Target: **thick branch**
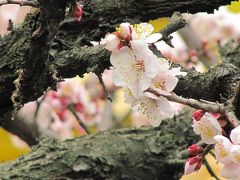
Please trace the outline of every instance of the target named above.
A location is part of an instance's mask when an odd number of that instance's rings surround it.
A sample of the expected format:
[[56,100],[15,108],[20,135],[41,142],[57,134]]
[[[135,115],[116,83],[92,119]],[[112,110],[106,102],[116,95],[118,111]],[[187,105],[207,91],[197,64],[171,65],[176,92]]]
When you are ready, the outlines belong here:
[[189,145],[197,141],[195,136],[191,129],[191,111],[187,110],[176,118],[163,121],[161,126],[157,128],[151,128],[147,127],[138,129],[133,129],[111,130],[84,137],[62,142],[54,140],[44,140],[37,146],[33,148],[32,152],[16,161],[0,166],[0,177],[4,179],[63,179],[88,179],[152,179],[179,179],[183,172],[183,167],[186,157],[182,157],[181,152]]

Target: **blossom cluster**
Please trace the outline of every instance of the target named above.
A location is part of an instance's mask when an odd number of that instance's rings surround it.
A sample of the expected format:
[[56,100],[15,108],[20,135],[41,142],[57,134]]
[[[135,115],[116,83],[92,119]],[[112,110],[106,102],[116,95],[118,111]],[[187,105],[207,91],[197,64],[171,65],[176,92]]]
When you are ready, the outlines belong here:
[[[106,35],[105,39],[100,43],[105,44],[106,49],[112,52],[110,59],[111,63],[113,66],[113,83],[117,86],[123,87],[125,92],[125,101],[131,105],[132,109],[142,114],[149,119],[149,123],[153,126],[158,126],[162,121],[161,115],[168,117],[173,117],[174,113],[167,99],[161,95],[172,95],[171,94],[178,81],[177,75],[186,75],[186,73],[180,71],[180,68],[172,68],[170,64],[166,59],[157,57],[149,47],[154,45],[157,41],[161,40],[162,36],[160,33],[153,33],[154,29],[152,25],[147,23],[143,23],[135,25],[132,25],[128,23],[123,23],[115,30],[117,31]],[[150,88],[160,95],[148,91]]]
[[[237,128],[232,129],[230,133],[225,130],[227,125],[228,121],[225,116],[218,114],[213,114],[199,110],[193,114],[193,129],[195,133],[200,135],[203,142],[207,144],[214,144],[214,150],[215,156],[218,162],[225,164],[221,172],[221,175],[226,178],[235,180],[240,179],[240,172],[239,174],[240,168],[240,126],[236,127]],[[203,156],[201,152],[202,151],[195,147],[195,152],[194,156],[190,158],[192,161],[187,160],[185,166],[185,174],[189,174],[200,169]],[[191,149],[190,154],[194,150],[190,148]],[[197,149],[199,150],[197,153]]]
[[[39,108],[36,102],[31,102],[24,105],[20,112],[21,116],[30,121],[34,119],[38,126],[40,131],[45,135],[53,137],[68,138],[74,137],[73,130],[77,130],[78,134],[82,135],[86,133],[84,129],[79,125],[74,115],[69,108],[75,111],[83,123],[89,126],[95,125],[97,123],[101,120],[101,109],[97,101],[99,97],[93,98],[89,92],[87,92],[85,85],[81,82],[79,77],[75,77],[77,78],[68,79],[63,82],[60,82],[57,87],[57,91],[49,90],[44,96],[39,99]],[[93,88],[96,89],[96,86]],[[35,113],[35,117],[33,117]]]

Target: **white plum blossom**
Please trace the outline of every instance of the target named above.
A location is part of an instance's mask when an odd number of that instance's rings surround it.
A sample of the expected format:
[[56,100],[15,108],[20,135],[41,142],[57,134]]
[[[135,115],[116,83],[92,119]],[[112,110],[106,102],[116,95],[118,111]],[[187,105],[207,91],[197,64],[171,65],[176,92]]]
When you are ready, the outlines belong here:
[[221,172],[221,175],[226,178],[234,180],[236,180],[240,179],[240,172],[239,174],[240,168],[240,144],[239,140],[240,130],[240,125],[232,130],[230,136],[230,140],[226,137],[222,135],[218,135],[214,137],[214,138],[217,143],[215,146],[215,153],[216,159],[220,162],[224,164],[224,166]]
[[131,41],[131,49],[125,46],[115,53],[113,52],[110,58],[111,63],[115,68],[113,71],[113,81],[115,85],[125,87],[129,89],[136,98],[141,97],[142,92],[148,88],[149,88],[152,78],[155,77],[158,72],[159,67],[158,60],[157,56],[153,54],[151,50],[149,49],[147,44],[146,44],[141,40]]
[[214,153],[215,151],[215,156],[218,161],[222,163],[227,164],[232,163],[232,160],[230,159],[229,148],[230,148],[232,144],[229,139],[221,135],[218,135],[214,137],[214,139],[217,143],[215,144],[215,148],[213,149],[215,149]]
[[[102,44],[105,44],[106,48],[112,52],[110,59],[111,63],[113,66],[112,78],[113,82],[116,86],[122,86],[125,90],[125,101],[131,105],[132,109],[142,114],[149,119],[149,123],[153,126],[158,126],[164,118],[174,117],[174,112],[167,99],[160,95],[171,95],[171,93],[176,86],[178,79],[176,76],[182,75],[186,75],[186,73],[179,70],[182,68],[170,68],[170,64],[166,59],[157,57],[150,49],[148,45],[153,44],[163,37],[160,33],[153,33],[154,29],[152,25],[147,23],[144,23],[132,25],[128,23],[121,23],[116,32],[109,34],[102,40]],[[158,96],[153,93],[146,91],[150,88],[160,94]]]
[[214,136],[223,134],[222,133],[222,130],[220,125],[216,118],[212,115],[208,113],[205,113],[201,119],[199,121],[193,120],[193,129],[196,134],[200,134],[202,139],[204,143],[209,144],[214,144],[217,142],[214,140]]
[[148,122],[153,126],[155,127],[159,126],[163,118],[161,117],[172,117],[174,116],[174,112],[171,107],[167,99],[163,97],[158,97],[151,93],[146,92],[142,98],[139,101],[138,100],[133,108],[133,110],[134,110],[142,114],[147,118],[148,118]]
[[108,49],[110,51],[115,52],[119,50],[124,46],[129,46],[129,44],[131,41],[142,40],[147,44],[153,44],[162,38],[162,35],[159,33],[152,33],[154,30],[153,26],[151,24],[145,23],[136,24],[132,25],[128,23],[121,23],[119,27],[117,29],[116,27],[116,32],[109,34],[106,35],[104,39],[101,40],[100,44],[101,44],[105,45],[106,49]]

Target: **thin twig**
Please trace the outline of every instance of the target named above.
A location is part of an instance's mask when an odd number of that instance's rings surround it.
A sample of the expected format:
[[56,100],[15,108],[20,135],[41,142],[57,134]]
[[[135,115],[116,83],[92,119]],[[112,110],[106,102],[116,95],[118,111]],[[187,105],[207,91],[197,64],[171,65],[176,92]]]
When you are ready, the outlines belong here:
[[162,34],[162,38],[159,40],[162,40],[171,47],[175,47],[172,44],[171,39],[172,41],[172,36],[169,35],[171,34],[182,28],[186,25],[186,21],[185,20],[182,16],[180,12],[174,12],[174,14],[172,15],[170,23],[164,28],[158,32],[161,34]]
[[234,111],[226,111],[225,114],[229,121],[233,126],[234,127],[235,127],[239,126],[239,122],[237,117],[236,116]]
[[74,105],[70,105],[69,104],[68,109],[74,116],[77,120],[78,122],[88,135],[91,133],[87,126],[83,123],[79,116],[76,112],[73,106]]
[[206,159],[205,157],[204,159],[204,163],[210,175],[216,179],[216,180],[220,180],[220,179],[215,173]]
[[204,149],[201,155],[203,157],[205,157],[211,150],[214,146],[213,144],[209,144],[211,145],[207,145]]
[[161,96],[166,98],[170,101],[180,103],[197,109],[201,109],[209,112],[216,113],[225,114],[225,112],[226,110],[224,105],[219,103],[207,103],[201,102],[197,100],[193,99],[189,99],[178,96],[175,94],[169,95],[165,95],[161,94],[155,90],[154,90],[150,88],[149,89],[145,91],[150,92],[156,95],[157,96]]
[[37,5],[36,1],[26,1],[12,0],[5,0],[7,1],[0,2],[0,6],[11,4],[14,4],[22,6],[26,6],[37,7]]
[[102,85],[105,96],[111,103],[112,101],[112,100],[110,96],[109,95],[108,91],[102,78],[102,75],[97,75],[100,83]]

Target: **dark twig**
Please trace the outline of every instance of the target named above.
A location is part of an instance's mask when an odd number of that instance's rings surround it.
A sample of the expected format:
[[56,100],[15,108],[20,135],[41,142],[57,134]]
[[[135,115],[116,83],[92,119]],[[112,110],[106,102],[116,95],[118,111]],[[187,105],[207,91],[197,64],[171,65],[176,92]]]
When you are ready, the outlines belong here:
[[111,103],[112,101],[112,100],[110,96],[109,95],[108,91],[102,78],[102,75],[99,74],[97,75],[100,83],[102,85],[105,96]]
[[88,135],[91,133],[87,126],[83,123],[79,116],[76,112],[73,106],[74,105],[70,105],[69,104],[68,109],[74,116],[77,120],[78,122]]
[[216,179],[216,180],[220,180],[220,179],[215,173],[206,159],[205,157],[204,159],[204,163],[210,175]]
[[159,40],[162,40],[171,47],[173,47],[171,40],[172,40],[172,36],[169,35],[171,34],[182,28],[186,25],[186,23],[185,18],[184,20],[180,12],[176,12],[172,15],[171,20],[171,21],[166,27],[158,32],[162,34],[162,38]]

